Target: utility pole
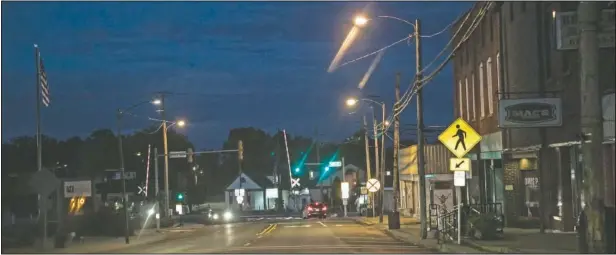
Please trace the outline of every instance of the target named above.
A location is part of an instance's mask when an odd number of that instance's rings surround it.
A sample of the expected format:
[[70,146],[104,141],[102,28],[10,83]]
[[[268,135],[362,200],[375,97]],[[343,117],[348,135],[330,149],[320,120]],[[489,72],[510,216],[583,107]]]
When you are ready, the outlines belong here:
[[425,175],[424,152],[424,138],[423,131],[424,127],[423,116],[423,99],[421,86],[423,84],[419,81],[423,78],[422,71],[421,40],[420,31],[421,26],[420,19],[415,19],[415,28],[416,62],[416,74],[417,84],[416,82],[417,90],[416,98],[417,108],[417,134],[418,142],[417,156],[419,180],[420,198],[420,239],[427,239],[427,229],[426,190]]
[[[377,178],[382,174],[380,170],[379,152],[378,135],[378,128],[377,126],[376,115],[373,107],[373,131],[374,137],[375,157],[375,173]],[[374,198],[378,198],[379,191],[378,190],[374,196]],[[384,189],[384,185],[385,184],[381,183],[381,189]],[[373,202],[373,205],[376,205],[378,203]],[[377,215],[372,215],[375,216]]]
[[[320,158],[320,147],[319,134],[318,127],[315,127],[315,137],[316,155],[317,163],[321,163]],[[320,190],[321,196],[322,198],[324,197],[323,180],[320,178],[324,175],[322,175],[322,170],[323,170],[321,165],[318,166],[319,170],[319,174]]]
[[[366,117],[364,114],[363,119],[364,136],[365,144],[365,148],[366,168],[366,184],[371,178],[371,170],[370,159],[369,146],[368,133]],[[369,193],[368,197],[369,201],[368,202],[369,208],[372,208],[372,215],[374,218],[374,212],[373,197],[373,192],[367,192]]]
[[165,100],[164,93],[160,93],[161,106],[162,128],[163,135],[164,157],[164,187],[165,193],[164,214],[166,217],[170,216],[169,213],[170,204],[169,185],[169,157],[167,133],[167,123],[166,119]]
[[[600,9],[597,2],[589,1],[582,1],[578,8],[578,16],[580,39],[579,47],[581,75],[580,89],[581,99],[581,117],[582,145],[584,180],[583,190],[586,201],[584,212],[587,219],[587,227],[585,235],[587,247],[587,253],[605,253],[606,241],[604,235],[604,218],[605,214],[603,161],[602,148],[603,137],[602,116],[602,110],[599,79],[599,49],[597,32],[600,14]],[[586,141],[589,136],[590,143]]]
[[383,223],[384,209],[384,205],[385,181],[385,168],[386,170],[385,161],[385,133],[387,129],[386,120],[386,115],[385,117],[386,112],[385,107],[386,107],[384,102],[381,103],[382,113],[382,119],[381,126],[382,124],[381,141],[381,155],[380,160],[381,164],[380,169],[380,181],[382,186],[380,194],[380,200],[379,204],[381,208],[381,212],[379,216],[379,223]]
[[119,150],[120,164],[120,169],[122,184],[122,201],[125,217],[125,243],[128,244],[130,243],[129,236],[129,223],[128,202],[127,204],[128,197],[126,193],[126,182],[125,167],[123,149],[122,139],[121,124],[123,114],[122,110],[118,109],[117,114],[117,128],[118,142]]
[[156,210],[156,214],[155,216],[156,220],[156,225],[157,231],[160,231],[160,206],[159,185],[159,178],[158,157],[158,149],[156,146],[154,149],[154,158],[155,164],[154,162],[155,168],[154,172],[155,176],[155,192]]
[[[399,212],[398,212],[400,200],[399,170],[399,152],[400,134],[399,130],[400,122],[400,117],[396,114],[397,108],[395,104],[392,112],[394,112],[394,124],[393,159],[393,178],[394,200],[394,207],[391,216],[389,220],[391,228],[395,229],[399,229],[400,226],[399,221]],[[396,102],[400,102],[400,73],[396,74],[395,92]],[[395,220],[391,219],[394,218]]]

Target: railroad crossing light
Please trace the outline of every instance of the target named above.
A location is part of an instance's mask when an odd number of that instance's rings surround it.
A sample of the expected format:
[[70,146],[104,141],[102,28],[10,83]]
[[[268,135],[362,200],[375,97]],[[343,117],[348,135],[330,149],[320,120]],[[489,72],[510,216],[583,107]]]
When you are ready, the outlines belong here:
[[192,148],[188,148],[187,151],[187,157],[188,163],[192,163],[194,159],[193,158],[193,150]]
[[238,156],[240,161],[244,160],[243,159],[243,153],[244,149],[243,148],[243,144],[242,140],[239,140],[238,143]]

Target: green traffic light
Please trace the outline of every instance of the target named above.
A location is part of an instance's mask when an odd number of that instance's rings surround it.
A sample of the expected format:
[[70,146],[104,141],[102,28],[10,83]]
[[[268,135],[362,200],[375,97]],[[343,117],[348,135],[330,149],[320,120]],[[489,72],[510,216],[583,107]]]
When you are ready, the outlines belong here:
[[183,200],[184,199],[184,195],[182,193],[178,193],[180,194],[177,194],[177,199],[179,200]]
[[298,173],[300,172],[300,168],[295,168],[295,172]]
[[326,168],[325,166],[325,171],[329,171],[330,167],[328,165]]

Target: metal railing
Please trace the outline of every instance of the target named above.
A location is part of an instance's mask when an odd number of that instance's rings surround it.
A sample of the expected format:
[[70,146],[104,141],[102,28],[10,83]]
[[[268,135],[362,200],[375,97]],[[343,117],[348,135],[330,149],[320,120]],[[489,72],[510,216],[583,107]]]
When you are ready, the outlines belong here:
[[[457,240],[459,234],[466,237],[467,229],[472,226],[468,223],[468,218],[472,215],[492,214],[499,218],[500,226],[496,228],[498,232],[502,233],[504,229],[504,221],[503,208],[501,203],[488,203],[484,204],[473,204],[461,206],[455,206],[451,211],[443,210],[441,206],[436,204],[430,204],[429,223],[429,227],[436,230],[436,234],[435,238],[443,242],[448,242]],[[460,221],[458,221],[458,217],[462,217]],[[460,213],[457,212],[461,209]]]

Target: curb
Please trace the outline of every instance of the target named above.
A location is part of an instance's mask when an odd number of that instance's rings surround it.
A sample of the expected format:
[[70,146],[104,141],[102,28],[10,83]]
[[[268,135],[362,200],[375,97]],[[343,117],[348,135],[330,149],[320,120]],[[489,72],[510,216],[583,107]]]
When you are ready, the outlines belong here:
[[430,247],[420,243],[416,243],[406,240],[403,238],[398,236],[387,229],[378,229],[382,232],[388,236],[396,240],[406,243],[410,244],[415,245],[420,248],[429,250],[436,253],[443,252],[440,248]]

